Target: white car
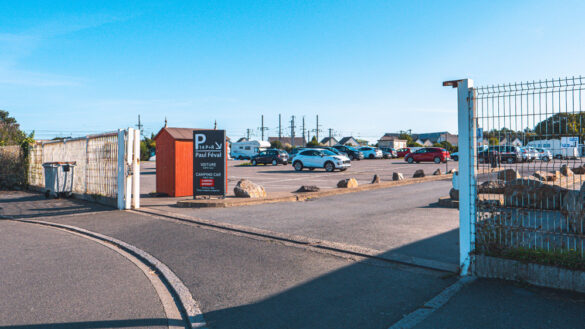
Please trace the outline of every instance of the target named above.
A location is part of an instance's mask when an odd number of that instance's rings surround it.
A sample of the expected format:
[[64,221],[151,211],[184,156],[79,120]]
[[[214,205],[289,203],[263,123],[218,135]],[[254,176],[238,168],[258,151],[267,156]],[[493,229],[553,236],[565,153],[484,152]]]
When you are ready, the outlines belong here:
[[383,153],[380,149],[372,147],[360,147],[358,150],[364,154],[364,158],[367,159],[375,159],[375,158],[379,159],[383,158]]
[[292,165],[296,171],[300,171],[304,168],[308,168],[309,170],[313,170],[316,168],[324,168],[326,171],[331,172],[337,169],[344,171],[348,169],[351,165],[351,162],[347,156],[342,155],[338,155],[331,151],[324,149],[304,149],[295,156]]
[[538,159],[543,161],[546,162],[550,161],[552,158],[552,153],[548,150],[540,148],[535,148],[535,149],[538,153]]

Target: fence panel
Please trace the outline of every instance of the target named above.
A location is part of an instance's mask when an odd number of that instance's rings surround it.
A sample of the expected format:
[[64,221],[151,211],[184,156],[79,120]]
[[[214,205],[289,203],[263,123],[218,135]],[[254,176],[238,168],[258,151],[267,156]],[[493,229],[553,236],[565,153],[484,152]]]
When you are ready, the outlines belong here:
[[557,265],[581,266],[585,261],[585,234],[584,230],[585,212],[585,169],[583,161],[583,143],[585,139],[585,118],[583,92],[585,81],[580,77],[500,85],[474,88],[471,93],[476,114],[477,132],[477,150],[474,154],[476,190],[475,201],[475,251],[480,254],[513,259],[542,261]]

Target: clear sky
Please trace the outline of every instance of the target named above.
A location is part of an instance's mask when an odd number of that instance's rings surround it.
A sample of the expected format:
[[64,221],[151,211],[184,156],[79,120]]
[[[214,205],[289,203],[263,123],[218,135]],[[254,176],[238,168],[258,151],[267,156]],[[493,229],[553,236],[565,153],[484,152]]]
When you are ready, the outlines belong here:
[[140,113],[147,134],[158,131],[167,117],[170,126],[212,128],[214,120],[232,137],[241,137],[251,127],[259,137],[260,115],[264,113],[267,135],[276,136],[280,112],[287,135],[291,116],[296,115],[298,127],[303,115],[309,128],[314,129],[315,115],[319,114],[323,137],[329,127],[339,135],[350,135],[375,140],[384,133],[411,129],[415,132],[457,131],[456,91],[441,86],[441,81],[467,77],[474,79],[477,85],[560,77],[585,74],[585,1],[200,1],[2,1],[0,5],[0,108],[9,111],[27,131],[35,130],[38,138],[102,132],[135,125]]

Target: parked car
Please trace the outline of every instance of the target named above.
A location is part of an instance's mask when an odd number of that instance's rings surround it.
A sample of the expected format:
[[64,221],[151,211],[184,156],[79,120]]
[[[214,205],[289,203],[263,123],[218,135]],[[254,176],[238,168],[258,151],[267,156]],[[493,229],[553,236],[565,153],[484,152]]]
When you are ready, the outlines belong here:
[[552,158],[552,153],[548,150],[541,148],[536,148],[536,150],[538,153],[538,159],[543,161],[546,162],[550,161]]
[[458,152],[455,152],[451,154],[451,159],[455,161],[458,161],[459,160],[458,156]]
[[270,163],[275,166],[279,164],[288,165],[288,155],[285,151],[277,149],[269,149],[251,157],[251,163],[254,167],[259,164],[265,164],[265,165]]
[[361,147],[357,150],[364,154],[364,158],[371,159],[379,159],[383,158],[383,153],[380,149],[372,147],[366,147]]
[[294,158],[300,151],[304,149],[303,147],[298,147],[300,148],[293,148],[289,153],[289,161],[291,164]]
[[338,150],[333,147],[319,146],[313,148],[325,149],[330,151],[338,155],[348,156],[347,155],[347,154]]
[[411,152],[410,148],[407,147],[407,148],[398,149],[396,152],[397,152],[397,155],[400,159],[400,157],[404,157]]
[[528,147],[519,147],[523,162],[531,162],[537,159],[538,157],[538,155],[536,151]]
[[324,168],[327,172],[331,172],[337,169],[344,171],[348,169],[351,165],[351,162],[349,158],[345,156],[336,154],[330,150],[314,148],[301,150],[295,157],[292,164],[296,171],[300,171],[305,168],[312,170],[316,168]]
[[404,158],[406,162],[410,163],[414,163],[414,162],[418,163],[424,161],[428,161],[437,163],[446,162],[450,157],[449,153],[446,149],[433,147],[427,148],[422,148],[412,153],[408,153]]
[[[488,153],[492,151],[497,152],[501,162],[514,163],[523,161],[522,153],[519,147],[515,146],[507,145],[498,145],[494,146],[489,146],[487,150],[483,152]],[[478,160],[481,163],[482,158],[478,156]]]
[[379,149],[381,149],[383,153],[383,157],[386,159],[396,158],[397,156],[397,151],[392,148],[382,147]]
[[350,160],[359,160],[364,159],[364,154],[356,149],[350,146],[340,145],[336,145],[332,147],[334,148],[341,152],[345,153]]

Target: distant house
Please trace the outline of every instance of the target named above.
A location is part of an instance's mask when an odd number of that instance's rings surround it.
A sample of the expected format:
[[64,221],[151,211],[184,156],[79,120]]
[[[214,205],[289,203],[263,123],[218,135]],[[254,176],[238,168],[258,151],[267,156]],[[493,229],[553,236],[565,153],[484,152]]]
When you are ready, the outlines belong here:
[[321,140],[320,144],[324,146],[332,146],[338,144],[338,140],[337,140],[333,137],[326,137]]
[[358,147],[361,146],[360,144],[354,137],[350,136],[348,137],[343,137],[340,141],[339,139],[338,145],[342,145]]
[[415,141],[420,144],[426,146],[431,146],[435,143],[440,143],[447,140],[451,145],[456,146],[458,145],[458,136],[445,131],[445,132],[424,133],[418,134],[413,134],[412,136]]
[[394,134],[386,133],[385,135],[381,137],[378,141],[378,147],[383,148],[391,148],[398,149],[405,148],[407,145],[407,141],[399,138]]
[[289,144],[292,146],[298,147],[302,146],[302,147],[306,146],[307,142],[305,138],[303,137],[295,137],[294,140],[290,137],[280,137],[282,138],[276,137],[268,137],[268,142],[273,143],[271,142],[276,141],[280,140],[280,141],[283,145],[285,144]]
[[242,137],[236,141],[239,143],[240,142],[244,142],[248,141],[248,138],[244,137]]

